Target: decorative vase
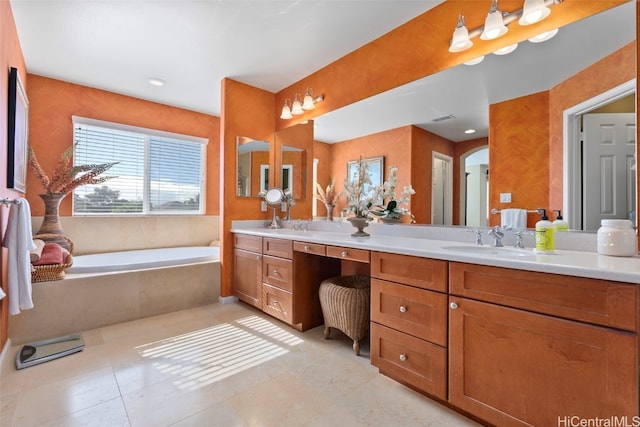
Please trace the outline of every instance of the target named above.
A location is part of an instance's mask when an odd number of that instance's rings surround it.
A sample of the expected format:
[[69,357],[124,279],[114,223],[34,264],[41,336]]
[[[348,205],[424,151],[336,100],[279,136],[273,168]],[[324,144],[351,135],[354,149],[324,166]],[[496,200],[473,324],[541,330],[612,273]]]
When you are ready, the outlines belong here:
[[357,228],[357,232],[351,234],[351,236],[356,237],[369,237],[370,235],[362,230],[368,226],[370,219],[366,217],[351,217],[347,219],[353,226]]
[[58,193],[52,194],[39,194],[45,205],[45,212],[43,221],[36,235],[40,239],[47,242],[54,242],[71,252],[72,248],[70,242],[66,237],[61,225],[59,214],[59,205],[66,195]]
[[336,207],[332,204],[326,204],[327,215],[326,220],[329,221],[333,221],[333,215],[334,207]]

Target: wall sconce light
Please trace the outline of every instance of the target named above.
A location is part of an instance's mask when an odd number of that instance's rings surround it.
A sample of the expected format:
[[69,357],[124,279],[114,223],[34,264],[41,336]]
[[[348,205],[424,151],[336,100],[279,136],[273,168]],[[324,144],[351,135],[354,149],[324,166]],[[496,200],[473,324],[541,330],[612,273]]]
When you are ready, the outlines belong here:
[[300,94],[296,94],[292,103],[289,105],[290,99],[286,98],[280,117],[282,119],[291,119],[295,115],[300,115],[307,111],[315,108],[315,104],[324,100],[324,95],[319,95],[318,97],[314,97],[312,88],[308,88],[301,102],[300,98]]
[[[462,13],[459,14],[458,21],[451,40],[449,50],[451,53],[461,52],[470,48],[473,44],[471,39],[478,36],[483,40],[492,40],[498,38],[507,33],[508,29],[507,26],[517,20],[519,24],[524,26],[534,24],[541,21],[547,17],[551,12],[548,6],[561,3],[564,0],[524,0],[523,8],[512,12],[503,12],[498,9],[498,0],[491,0],[491,5],[483,26],[470,30],[465,26],[464,17]],[[540,42],[548,40],[557,34],[558,30],[554,29],[531,38],[530,41],[534,43]],[[517,47],[517,43],[493,53],[500,55],[512,52]],[[464,64],[472,65],[473,60]]]

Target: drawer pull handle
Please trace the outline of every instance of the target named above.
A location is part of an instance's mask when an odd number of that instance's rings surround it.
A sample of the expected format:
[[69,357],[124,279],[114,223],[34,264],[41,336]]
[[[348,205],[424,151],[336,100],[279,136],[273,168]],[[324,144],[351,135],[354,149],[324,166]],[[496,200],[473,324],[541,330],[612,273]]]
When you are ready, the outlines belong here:
[[408,309],[408,307],[404,305],[402,305],[399,307],[399,311],[402,313],[406,313]]
[[309,251],[311,249],[310,246],[304,246],[304,251]]
[[260,260],[261,258],[260,254],[259,256],[258,254],[256,257],[256,260]]
[[342,251],[341,255],[342,257],[346,257],[348,256],[348,252],[346,251]]
[[450,304],[450,308],[455,310],[456,309],[458,308],[458,304],[455,302],[451,302]]
[[399,359],[401,360],[399,361],[405,362],[407,359],[407,355],[405,354],[400,354]]
[[278,270],[273,270],[273,275],[275,276],[279,276],[279,274]]

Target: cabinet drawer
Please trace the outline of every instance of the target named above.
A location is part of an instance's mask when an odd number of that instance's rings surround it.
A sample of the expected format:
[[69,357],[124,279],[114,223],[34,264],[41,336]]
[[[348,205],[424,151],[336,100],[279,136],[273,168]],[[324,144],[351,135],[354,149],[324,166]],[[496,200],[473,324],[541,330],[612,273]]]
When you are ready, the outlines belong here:
[[551,315],[633,331],[637,330],[638,314],[638,286],[609,281],[518,270],[451,262],[450,267],[450,294],[456,295]]
[[269,255],[283,258],[292,259],[292,249],[293,245],[291,240],[282,239],[264,238],[262,251],[265,255]]
[[247,250],[260,253],[262,252],[262,237],[249,235],[239,234],[234,234],[234,246],[235,248]]
[[442,400],[446,400],[447,358],[446,349],[423,340],[404,334],[383,326],[372,323],[371,328],[371,360],[373,365],[379,368],[380,372],[392,378],[407,384]]
[[293,291],[293,262],[290,260],[264,255],[263,258],[262,270],[263,274],[263,282],[264,282],[288,291]]
[[442,292],[447,292],[447,286],[448,276],[447,272],[448,262],[441,260],[436,260],[412,256],[394,254],[378,252],[371,253],[371,275],[378,278]]
[[326,256],[336,258],[367,263],[369,263],[370,259],[370,252],[367,250],[349,248],[332,246],[326,246]]
[[371,279],[371,320],[384,325],[414,336],[447,347],[447,295],[439,293],[375,279]]
[[325,256],[326,254],[326,245],[302,242],[294,242],[293,246],[293,250],[299,252],[307,253],[316,255]]
[[291,293],[267,284],[262,284],[262,301],[263,303],[262,307],[263,311],[289,324],[291,324],[293,320],[293,299]]

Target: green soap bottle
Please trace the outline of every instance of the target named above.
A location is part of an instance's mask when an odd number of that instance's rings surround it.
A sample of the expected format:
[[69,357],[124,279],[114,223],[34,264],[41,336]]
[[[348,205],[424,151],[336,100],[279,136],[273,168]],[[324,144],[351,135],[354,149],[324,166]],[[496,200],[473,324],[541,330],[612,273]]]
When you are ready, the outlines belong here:
[[568,221],[564,220],[561,214],[561,210],[554,210],[554,212],[557,212],[556,220],[554,221],[553,222],[553,227],[555,232],[561,232],[568,231]]
[[547,217],[545,209],[540,209],[542,212],[541,220],[536,223],[535,229],[536,253],[554,253],[555,246],[554,237],[554,229],[553,224]]

